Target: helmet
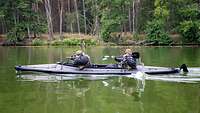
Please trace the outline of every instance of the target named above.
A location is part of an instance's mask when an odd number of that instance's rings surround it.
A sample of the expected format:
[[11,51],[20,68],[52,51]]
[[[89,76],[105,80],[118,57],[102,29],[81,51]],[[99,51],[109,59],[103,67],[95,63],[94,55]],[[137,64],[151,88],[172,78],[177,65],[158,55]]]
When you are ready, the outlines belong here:
[[82,54],[83,52],[81,50],[77,50],[76,53],[78,55]]
[[125,52],[127,54],[132,54],[132,50],[130,49],[126,49]]

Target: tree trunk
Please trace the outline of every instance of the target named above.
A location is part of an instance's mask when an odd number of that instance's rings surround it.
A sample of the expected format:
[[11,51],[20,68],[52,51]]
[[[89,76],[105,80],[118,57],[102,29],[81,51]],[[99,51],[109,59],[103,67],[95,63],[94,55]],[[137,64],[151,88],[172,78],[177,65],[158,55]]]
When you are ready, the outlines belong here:
[[71,33],[75,32],[74,31],[73,28],[73,23],[71,21],[70,26]]
[[67,6],[69,14],[71,12],[70,7],[70,3],[71,5],[70,0],[68,0],[67,3],[68,6]]
[[85,5],[85,1],[83,0],[83,8],[84,20],[85,33],[86,35],[87,33],[87,26],[86,23],[87,25],[86,20],[86,16]]
[[[123,23],[124,32],[125,36],[127,33],[126,26],[126,22],[124,20]],[[123,13],[125,14],[126,13],[125,10],[125,5],[121,6],[123,7]]]
[[60,21],[59,25],[60,23],[59,27],[60,31],[59,29],[60,33],[58,34],[60,34],[60,38],[62,41],[63,37],[62,27],[63,19],[63,0],[59,0],[58,3],[59,15]]
[[31,35],[29,25],[27,25],[27,30],[29,41],[31,39]]
[[138,21],[138,17],[140,6],[140,0],[136,0],[135,11],[135,32],[137,32]]
[[[36,12],[40,12],[39,11],[38,1],[36,4]],[[39,16],[40,15],[37,15],[37,19],[38,23],[40,23]]]
[[74,0],[74,4],[76,12],[77,24],[78,30],[79,36],[80,34],[80,29],[79,16],[77,4],[77,2],[78,1]]
[[48,35],[49,33],[48,41],[51,41],[53,38],[53,28],[51,14],[51,8],[50,1],[48,0],[44,0],[45,7],[47,19],[48,27]]
[[[36,12],[39,12],[39,6],[37,1],[36,6]],[[42,34],[35,32],[34,34],[34,38],[38,37],[36,36],[39,35],[40,36]],[[40,18],[38,14],[37,17],[37,22],[40,23]]]
[[133,28],[132,31],[133,29],[133,34],[135,34],[135,17],[136,19],[135,15],[136,17],[135,4],[135,0],[133,0],[133,5],[132,3],[133,7],[132,5],[133,9],[132,14],[133,12],[132,16],[133,14]]
[[[70,8],[71,4],[70,0],[68,0],[67,5],[68,3],[68,13],[71,13],[71,6]],[[73,31],[73,24],[71,20],[70,23],[70,33],[73,33],[74,29]]]
[[4,19],[4,17],[2,17],[1,19],[0,17],[1,23],[1,28],[2,32],[1,30],[2,34],[6,33],[6,29],[5,31],[6,27]]
[[95,17],[95,23],[94,34],[98,36],[99,39],[100,36],[99,30],[100,28],[99,23],[98,10],[97,0],[95,0],[95,8],[96,12]]
[[63,16],[63,9],[61,9],[60,16],[60,37],[61,41],[63,38],[62,25],[63,21],[62,23],[63,20],[62,18],[63,18],[62,14]]
[[132,32],[132,28],[131,24],[132,26],[131,19],[131,9],[130,6],[128,12],[129,10],[129,17],[128,15],[129,19],[129,32]]
[[[17,24],[16,13],[14,10],[13,15],[14,22],[14,26],[15,28]],[[15,32],[15,40],[17,38],[17,34]]]
[[98,36],[98,39],[100,34],[99,31],[100,27],[99,26],[99,19],[97,14],[95,17],[95,27],[94,34]]
[[6,28],[7,25],[4,17],[2,17],[2,23],[4,27],[3,33],[7,33],[7,26]]

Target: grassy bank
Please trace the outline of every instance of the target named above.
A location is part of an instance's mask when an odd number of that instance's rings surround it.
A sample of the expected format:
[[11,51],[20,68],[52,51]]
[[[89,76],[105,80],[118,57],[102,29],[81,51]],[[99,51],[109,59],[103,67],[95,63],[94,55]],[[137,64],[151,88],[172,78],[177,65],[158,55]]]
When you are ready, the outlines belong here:
[[[0,44],[6,46],[43,46],[47,45],[54,46],[85,46],[104,45],[130,45],[128,46],[135,45],[145,45],[150,46],[154,44],[152,44],[147,42],[146,39],[146,35],[144,34],[137,34],[133,35],[130,33],[126,33],[122,34],[118,33],[112,33],[110,37],[108,42],[104,42],[100,39],[95,36],[90,35],[86,35],[82,34],[81,35],[77,34],[71,34],[65,33],[61,38],[58,34],[54,34],[54,38],[52,40],[48,40],[48,36],[47,34],[43,34],[40,36],[36,38],[30,38],[32,39],[26,38],[24,38],[24,40],[18,42],[14,42],[10,41],[6,38],[6,35],[0,35]],[[178,34],[170,34],[170,38],[172,39],[172,44],[171,42],[170,46],[175,45],[199,45],[199,43],[185,43],[182,41],[182,37]]]
[[58,39],[51,41],[46,40],[37,38],[35,39],[33,39],[29,45],[36,46],[48,45],[57,46],[80,46],[78,45],[84,46],[97,45],[98,43],[96,39],[88,38],[84,39],[76,38],[70,38],[62,39]]
[[182,36],[180,34],[176,33],[169,34],[169,38],[171,39],[171,43],[167,44],[156,44],[148,41],[147,36],[147,35],[143,33],[139,34],[133,34],[129,33],[123,34],[122,35],[118,33],[112,33],[109,39],[109,42],[113,42],[110,44],[123,45],[139,45],[144,46],[142,45],[147,46],[178,46],[182,45],[180,46],[187,45],[200,45],[200,43],[196,42],[187,42],[182,40],[184,40]]
[[16,42],[11,41],[5,37],[7,36],[5,35],[0,35],[0,44],[6,46],[43,46],[47,45],[56,46],[88,46],[97,45],[99,44],[99,40],[94,36],[89,35],[85,35],[81,34],[82,35],[76,34],[69,34],[65,33],[61,38],[58,34],[54,34],[54,35],[53,39],[49,40],[47,34],[43,34],[40,36],[36,38],[24,38],[23,40]]

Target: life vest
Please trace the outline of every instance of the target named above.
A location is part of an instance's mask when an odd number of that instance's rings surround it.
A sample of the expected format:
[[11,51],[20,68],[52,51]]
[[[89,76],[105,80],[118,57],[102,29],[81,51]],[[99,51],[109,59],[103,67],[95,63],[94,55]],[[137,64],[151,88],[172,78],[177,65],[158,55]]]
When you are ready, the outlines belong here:
[[73,63],[75,66],[85,66],[91,63],[90,62],[90,61],[88,56],[82,54],[77,56],[76,56]]
[[137,68],[136,67],[136,59],[131,56],[126,56],[126,61],[127,65],[133,69]]
[[123,56],[115,57],[115,61],[123,63],[121,64],[124,65],[126,68],[127,65],[133,69],[135,69],[137,64],[137,62],[136,58],[131,55],[125,55],[127,56]]

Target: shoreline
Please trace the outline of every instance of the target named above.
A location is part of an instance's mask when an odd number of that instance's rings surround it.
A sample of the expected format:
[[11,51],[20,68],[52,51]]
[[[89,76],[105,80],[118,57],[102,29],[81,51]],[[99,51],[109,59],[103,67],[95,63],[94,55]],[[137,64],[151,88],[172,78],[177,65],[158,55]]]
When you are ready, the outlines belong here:
[[[165,45],[138,45],[124,44],[120,45],[122,44],[111,44],[105,43],[105,44],[89,45],[84,45],[87,47],[102,46],[117,46],[115,47],[119,46],[126,47],[130,46],[141,47],[200,47],[200,44],[181,44]],[[53,45],[49,44],[41,45],[30,45],[24,44],[8,45],[4,45],[0,43],[0,46],[3,47],[63,47],[61,46],[70,47],[81,47],[81,45]]]
[[[183,46],[194,47],[199,47],[200,45],[200,43],[183,43],[180,36],[177,37],[177,34],[171,36],[173,41],[171,44],[167,45],[161,45],[147,42],[144,37],[144,33],[139,36],[140,38],[135,39],[134,37],[128,38],[125,37],[120,40],[121,41],[115,42],[104,42],[96,36],[90,35],[80,34],[82,35],[76,34],[72,34],[64,33],[63,35],[63,39],[61,40],[59,36],[56,34],[54,34],[54,39],[49,42],[48,40],[48,36],[47,34],[43,34],[39,37],[30,39],[26,38],[23,40],[19,42],[7,41],[9,40],[5,37],[7,36],[2,34],[0,36],[0,46],[24,46],[28,47],[37,46],[76,46],[83,46],[81,47],[88,46],[135,46],[160,47],[179,47]],[[142,38],[140,37],[142,36]]]

